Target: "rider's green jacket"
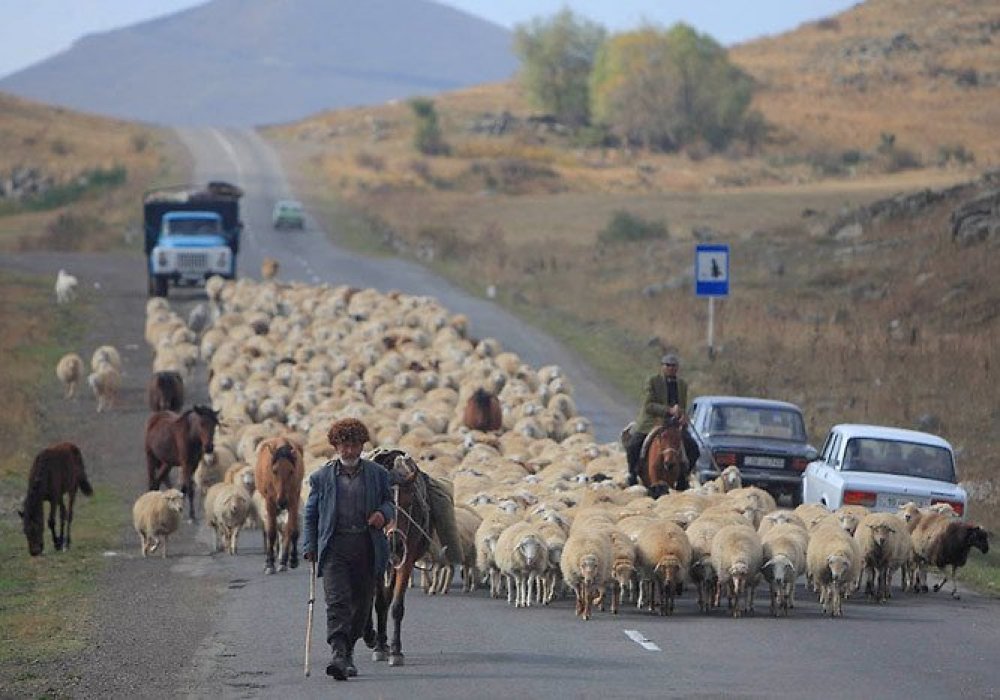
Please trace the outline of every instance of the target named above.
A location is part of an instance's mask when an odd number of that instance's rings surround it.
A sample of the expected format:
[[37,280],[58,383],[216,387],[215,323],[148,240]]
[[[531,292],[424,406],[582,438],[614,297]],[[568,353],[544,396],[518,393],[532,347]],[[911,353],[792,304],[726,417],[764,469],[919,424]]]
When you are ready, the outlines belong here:
[[[646,383],[645,398],[637,418],[635,432],[639,433],[648,434],[668,413],[669,408],[668,404],[667,381],[661,372],[649,377]],[[688,387],[686,381],[677,377],[678,403],[682,411],[687,411]]]

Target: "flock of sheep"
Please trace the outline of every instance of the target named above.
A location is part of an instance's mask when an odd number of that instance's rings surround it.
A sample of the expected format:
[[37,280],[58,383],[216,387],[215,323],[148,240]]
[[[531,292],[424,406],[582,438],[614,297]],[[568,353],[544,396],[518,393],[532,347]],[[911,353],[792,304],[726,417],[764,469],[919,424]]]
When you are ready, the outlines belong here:
[[[366,422],[376,446],[395,446],[407,451],[427,474],[451,484],[462,553],[431,547],[423,583],[427,593],[447,593],[458,565],[466,592],[487,583],[491,594],[519,607],[546,604],[572,589],[578,615],[587,620],[596,608],[617,612],[625,599],[642,609],[671,615],[677,597],[692,590],[703,613],[724,605],[734,617],[753,613],[757,587],[767,584],[772,615],[787,614],[795,604],[795,582],[804,574],[828,615],[843,615],[843,601],[863,588],[867,598],[887,601],[897,571],[900,590],[926,591],[926,566],[964,565],[970,544],[954,544],[973,528],[940,507],[921,509],[910,503],[897,514],[873,513],[855,505],[832,512],[816,504],[780,511],[771,496],[761,489],[743,486],[734,466],[714,481],[652,500],[641,486],[625,487],[625,457],[620,445],[595,441],[589,421],[576,414],[572,387],[556,365],[533,369],[494,339],[471,339],[464,316],[451,314],[431,298],[353,288],[210,279],[206,288],[210,300],[184,320],[161,298],[147,304],[146,338],[155,350],[154,371],[175,371],[190,380],[199,361],[208,365],[211,401],[222,417],[213,454],[204,456],[194,478],[204,497],[206,519],[217,531],[217,546],[236,554],[239,528],[257,521],[252,470],[262,441],[282,436],[301,446],[307,475],[334,456],[325,434],[333,419],[351,416]],[[464,405],[481,388],[499,397],[504,425],[491,433],[470,429],[463,422]],[[162,507],[180,516],[169,490]]]

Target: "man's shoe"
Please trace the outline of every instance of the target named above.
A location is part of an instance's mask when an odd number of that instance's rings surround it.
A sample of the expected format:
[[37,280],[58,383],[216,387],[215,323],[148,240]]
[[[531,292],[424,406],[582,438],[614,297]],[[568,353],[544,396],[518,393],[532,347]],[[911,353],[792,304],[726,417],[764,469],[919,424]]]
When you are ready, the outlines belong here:
[[326,674],[339,681],[347,680],[348,676],[348,671],[347,658],[341,654],[335,652],[326,668]]
[[359,674],[357,668],[354,663],[353,654],[348,654],[346,657],[346,675],[349,677],[355,677]]
[[627,477],[627,486],[633,486],[638,483],[638,479],[636,475],[630,473]]

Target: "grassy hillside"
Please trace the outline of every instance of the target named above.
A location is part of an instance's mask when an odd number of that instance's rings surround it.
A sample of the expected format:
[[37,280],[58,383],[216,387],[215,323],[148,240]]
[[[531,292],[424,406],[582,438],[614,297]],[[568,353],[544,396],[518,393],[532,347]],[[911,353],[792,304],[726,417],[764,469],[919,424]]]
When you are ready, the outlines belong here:
[[[1000,357],[1000,284],[995,273],[995,246],[961,248],[950,241],[949,214],[960,202],[991,185],[978,182],[983,169],[1000,162],[1000,143],[988,128],[996,122],[998,54],[988,41],[1000,25],[991,6],[983,2],[948,3],[872,0],[836,18],[737,48],[732,54],[761,84],[755,103],[773,127],[773,139],[756,155],[669,154],[581,148],[566,131],[536,118],[516,84],[489,85],[437,97],[435,102],[451,156],[428,158],[413,149],[414,121],[406,103],[332,112],[265,132],[283,151],[302,191],[344,244],[420,259],[478,294],[495,284],[498,301],[560,336],[638,401],[640,382],[664,347],[679,347],[696,393],[726,392],[788,399],[804,405],[816,444],[834,422],[861,421],[930,429],[951,438],[961,451],[960,472],[974,492],[973,515],[999,526],[993,484],[1000,440],[1000,403],[991,388]],[[695,239],[728,242],[732,247],[733,295],[718,307],[716,359],[705,353],[706,302],[690,293]],[[850,228],[844,214],[904,192],[946,187],[962,182],[979,183],[928,204],[918,202]],[[668,227],[668,238],[628,242],[601,234],[618,210]],[[958,68],[976,66],[976,85]]]
[[[138,230],[142,192],[172,165],[162,132],[144,126],[41,105],[0,93],[0,190],[0,250],[60,249],[73,250],[100,250],[126,245],[126,231]],[[12,180],[24,180],[20,196],[10,194]]]
[[738,46],[731,53],[733,60],[757,79],[761,88],[754,103],[779,130],[782,152],[803,154],[874,148],[883,132],[895,134],[898,145],[913,151],[923,162],[932,164],[961,147],[972,153],[979,164],[1000,163],[1000,144],[994,127],[1000,120],[1000,8],[989,0],[962,0],[944,3],[931,0],[869,0],[835,17],[805,25],[792,32]]

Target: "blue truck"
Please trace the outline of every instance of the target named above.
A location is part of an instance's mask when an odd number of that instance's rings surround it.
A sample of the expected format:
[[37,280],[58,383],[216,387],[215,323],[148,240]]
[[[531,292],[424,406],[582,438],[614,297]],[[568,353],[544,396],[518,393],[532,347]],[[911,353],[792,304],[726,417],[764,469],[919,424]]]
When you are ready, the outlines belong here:
[[171,284],[176,286],[203,284],[208,277],[217,275],[234,280],[243,224],[240,219],[239,201],[244,192],[237,185],[214,180],[205,186],[182,185],[147,191],[144,196],[144,245],[147,258],[149,296],[166,297]]

